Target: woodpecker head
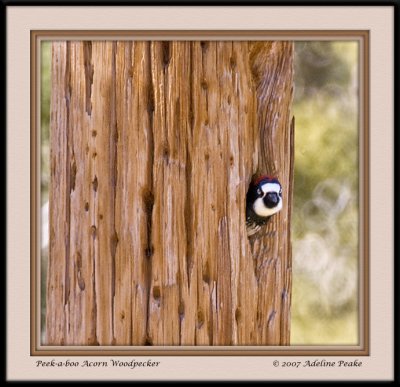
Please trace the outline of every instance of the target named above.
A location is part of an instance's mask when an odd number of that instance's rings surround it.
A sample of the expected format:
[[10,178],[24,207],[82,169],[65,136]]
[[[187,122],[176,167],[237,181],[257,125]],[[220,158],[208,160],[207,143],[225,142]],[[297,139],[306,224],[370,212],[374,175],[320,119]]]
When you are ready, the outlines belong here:
[[257,216],[261,218],[267,218],[278,212],[282,209],[282,190],[281,185],[277,178],[264,175],[252,181],[248,190],[246,199],[247,205],[254,213]]

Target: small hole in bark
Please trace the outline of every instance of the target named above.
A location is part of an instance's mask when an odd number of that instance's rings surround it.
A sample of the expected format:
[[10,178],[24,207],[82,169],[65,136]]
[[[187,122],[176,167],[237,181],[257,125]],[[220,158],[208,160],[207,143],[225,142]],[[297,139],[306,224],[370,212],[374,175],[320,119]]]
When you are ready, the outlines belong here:
[[84,291],[85,289],[85,283],[83,279],[84,278],[79,277],[81,278],[78,278],[78,285],[81,291]]
[[203,274],[202,278],[205,283],[210,284],[210,271],[208,262],[206,262],[206,264],[203,270]]
[[235,312],[235,316],[236,322],[239,322],[241,318],[241,313],[240,308],[237,308]]
[[81,269],[82,265],[82,257],[80,253],[81,252],[76,252],[76,257],[75,255],[76,263],[76,267],[77,265],[78,270]]
[[161,296],[160,286],[159,288],[159,286],[155,286],[154,288],[153,286],[153,297],[155,300],[159,300]]
[[145,207],[145,209],[148,215],[151,215],[154,203],[154,196],[150,189],[144,189],[143,192],[143,199]]
[[74,159],[71,166],[70,177],[70,191],[73,192],[71,191],[75,190],[75,184],[76,180],[77,168],[75,160]]
[[167,68],[170,62],[171,58],[171,53],[170,42],[166,41],[165,41],[163,42],[162,43],[163,62],[163,66],[164,70]]
[[93,238],[96,238],[97,234],[97,229],[95,225],[92,225],[91,228],[91,234]]
[[210,44],[206,41],[201,41],[200,43],[202,51],[203,51],[203,53],[208,49],[209,45]]
[[92,182],[92,186],[94,191],[97,192],[98,186],[98,180],[96,175],[94,179]]
[[234,70],[235,69],[237,64],[236,63],[236,58],[232,57],[230,57],[230,64],[231,70]]
[[178,314],[181,319],[184,317],[185,309],[183,301],[181,301],[178,307]]
[[170,153],[169,149],[167,145],[164,145],[162,152],[163,156],[164,159],[168,160],[170,155]]
[[152,256],[154,253],[154,247],[152,246],[150,246],[146,248],[145,251],[145,256],[148,258],[152,257]]
[[203,326],[204,322],[204,314],[200,309],[197,313],[197,328],[199,329]]

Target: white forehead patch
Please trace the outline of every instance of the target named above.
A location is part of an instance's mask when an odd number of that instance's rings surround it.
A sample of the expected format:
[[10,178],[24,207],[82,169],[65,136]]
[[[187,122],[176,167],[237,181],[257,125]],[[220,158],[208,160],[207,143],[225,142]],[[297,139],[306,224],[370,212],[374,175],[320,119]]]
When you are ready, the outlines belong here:
[[261,188],[264,194],[268,193],[269,192],[275,192],[279,194],[281,188],[279,184],[275,183],[266,183],[261,186]]

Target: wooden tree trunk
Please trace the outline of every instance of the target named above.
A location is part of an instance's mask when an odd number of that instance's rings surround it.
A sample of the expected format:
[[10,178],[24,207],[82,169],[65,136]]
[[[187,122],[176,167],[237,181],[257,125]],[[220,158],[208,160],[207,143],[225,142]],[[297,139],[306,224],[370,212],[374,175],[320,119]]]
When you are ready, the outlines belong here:
[[[147,41],[89,42],[53,42],[52,60],[50,238],[47,296],[47,345],[289,345],[291,283],[290,223],[294,140],[289,118],[292,98],[293,70],[293,46],[292,42],[196,41],[151,42]],[[267,226],[265,233],[249,240],[245,229],[245,196],[253,173],[275,174],[283,184],[284,208]]]

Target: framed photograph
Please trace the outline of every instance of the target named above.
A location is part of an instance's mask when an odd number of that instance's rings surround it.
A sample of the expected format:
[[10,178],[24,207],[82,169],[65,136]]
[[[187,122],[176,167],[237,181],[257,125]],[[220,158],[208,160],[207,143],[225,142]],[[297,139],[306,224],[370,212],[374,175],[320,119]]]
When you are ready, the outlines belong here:
[[[8,180],[7,327],[8,380],[337,380],[394,380],[393,347],[393,153],[394,5],[380,6],[169,6],[124,6],[5,6],[7,22],[7,141]],[[373,187],[388,187],[381,193]],[[26,376],[17,370],[30,369]]]

